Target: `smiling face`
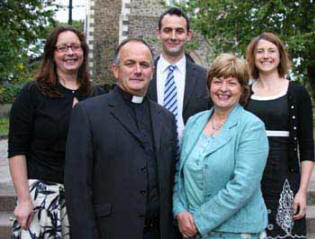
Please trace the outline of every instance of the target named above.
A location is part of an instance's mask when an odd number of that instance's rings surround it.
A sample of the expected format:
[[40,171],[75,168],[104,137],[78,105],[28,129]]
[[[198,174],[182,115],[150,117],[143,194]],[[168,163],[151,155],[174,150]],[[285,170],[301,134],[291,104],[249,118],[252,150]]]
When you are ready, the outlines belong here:
[[122,46],[119,52],[119,61],[118,65],[114,64],[112,68],[114,75],[118,80],[118,86],[123,90],[133,95],[141,96],[145,95],[149,84],[153,74],[153,68],[151,51],[147,46],[140,42],[135,41],[131,41]]
[[239,101],[242,94],[242,87],[237,78],[233,77],[217,77],[219,78],[214,77],[211,82],[210,87],[210,95],[212,100],[214,104],[214,108],[217,110],[226,111],[230,111]]
[[55,46],[56,48],[54,52],[54,61],[56,65],[57,74],[70,74],[77,73],[83,61],[83,51],[81,47],[81,43],[78,37],[74,32],[70,31],[65,31],[61,33],[60,33],[57,39],[56,45]]
[[279,51],[276,45],[269,41],[262,39],[258,41],[254,54],[255,54],[255,65],[260,73],[262,73],[278,71],[277,69],[280,62],[280,56]]
[[185,42],[191,39],[192,32],[189,30],[187,30],[187,23],[185,18],[181,16],[166,14],[161,21],[161,29],[157,29],[156,32],[157,38],[162,41],[163,55],[167,60],[168,57],[177,58],[181,58],[184,53],[184,46]]

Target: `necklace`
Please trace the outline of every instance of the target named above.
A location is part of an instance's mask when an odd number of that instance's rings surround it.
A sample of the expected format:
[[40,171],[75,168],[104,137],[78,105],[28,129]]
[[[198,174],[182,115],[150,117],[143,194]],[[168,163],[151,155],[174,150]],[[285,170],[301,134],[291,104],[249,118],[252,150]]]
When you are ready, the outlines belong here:
[[219,130],[221,129],[224,124],[225,121],[224,121],[220,124],[216,126],[215,127],[214,119],[212,119],[211,126],[214,132],[214,133]]

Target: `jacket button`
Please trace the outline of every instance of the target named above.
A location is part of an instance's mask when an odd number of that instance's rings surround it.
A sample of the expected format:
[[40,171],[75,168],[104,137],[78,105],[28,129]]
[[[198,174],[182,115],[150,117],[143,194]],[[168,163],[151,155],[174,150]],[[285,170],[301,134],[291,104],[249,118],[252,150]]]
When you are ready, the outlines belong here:
[[292,104],[291,109],[294,109],[294,105],[293,106]]
[[297,140],[297,137],[294,137],[294,140]]
[[145,195],[146,193],[146,191],[145,190],[141,190],[140,193],[140,194]]
[[294,151],[297,151],[297,148],[294,148]]
[[295,119],[296,118],[294,114],[292,117],[292,119]]
[[295,130],[298,128],[295,126],[292,128]]

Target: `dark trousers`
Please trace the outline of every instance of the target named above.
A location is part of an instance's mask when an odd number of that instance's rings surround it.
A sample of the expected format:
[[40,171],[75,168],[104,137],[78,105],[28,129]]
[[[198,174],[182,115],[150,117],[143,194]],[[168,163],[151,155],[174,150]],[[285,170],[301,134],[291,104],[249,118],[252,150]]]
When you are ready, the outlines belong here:
[[160,235],[159,230],[157,227],[155,230],[149,231],[144,231],[143,234],[143,239],[160,239]]
[[153,217],[155,218],[146,218],[144,227],[143,232],[143,239],[160,239],[159,221],[160,221],[158,217]]

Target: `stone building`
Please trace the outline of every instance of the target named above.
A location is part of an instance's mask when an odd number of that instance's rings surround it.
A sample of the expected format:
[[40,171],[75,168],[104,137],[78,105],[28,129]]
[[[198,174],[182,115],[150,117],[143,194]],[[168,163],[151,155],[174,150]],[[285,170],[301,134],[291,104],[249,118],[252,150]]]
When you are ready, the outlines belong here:
[[[87,39],[90,49],[90,53],[89,57],[92,79],[97,82],[103,82],[108,84],[112,84],[115,81],[112,75],[110,67],[112,62],[115,48],[121,41],[129,37],[139,37],[144,39],[150,44],[157,56],[159,49],[159,45],[155,35],[155,30],[157,27],[159,16],[166,9],[167,5],[172,5],[174,0],[167,0],[163,2],[162,0],[89,0],[87,22],[86,26]],[[191,56],[199,63],[205,63],[206,56],[210,51],[209,47],[204,46],[204,41],[200,41],[203,51],[198,51],[190,52]]]

